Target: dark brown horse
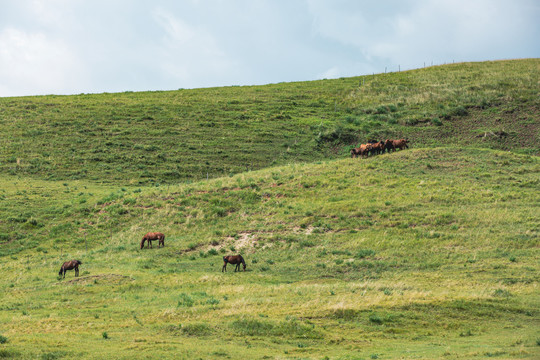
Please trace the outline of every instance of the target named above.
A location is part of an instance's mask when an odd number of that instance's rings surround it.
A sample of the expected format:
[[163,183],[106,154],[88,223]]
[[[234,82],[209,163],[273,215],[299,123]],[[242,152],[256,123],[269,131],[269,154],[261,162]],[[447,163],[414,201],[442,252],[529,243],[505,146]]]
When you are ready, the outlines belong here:
[[59,272],[60,277],[62,274],[64,279],[65,278],[65,274],[67,270],[71,270],[75,269],[75,276],[78,277],[79,275],[79,267],[82,263],[81,261],[77,260],[73,260],[65,262],[64,262]]
[[227,256],[223,256],[224,264],[222,268],[222,272],[226,271],[226,267],[228,263],[230,263],[234,265],[236,265],[235,270],[235,272],[240,270],[240,264],[243,264],[243,268],[244,272],[246,268],[246,263],[241,255],[231,255]]
[[158,248],[162,245],[164,248],[164,241],[165,237],[163,233],[157,232],[150,232],[143,236],[143,237],[140,244],[140,247],[142,250],[144,246],[144,242],[147,241],[147,249],[148,247],[152,248],[152,241],[154,240],[158,240]]
[[395,146],[394,148],[393,140],[389,139],[386,139],[386,141],[384,141],[384,148],[383,153],[385,149],[389,154],[391,151],[395,151]]
[[363,144],[358,147],[359,148],[354,148],[350,150],[351,156],[352,158],[356,158],[359,154],[359,156],[363,156],[365,155],[367,156],[372,149],[372,145],[370,144]]

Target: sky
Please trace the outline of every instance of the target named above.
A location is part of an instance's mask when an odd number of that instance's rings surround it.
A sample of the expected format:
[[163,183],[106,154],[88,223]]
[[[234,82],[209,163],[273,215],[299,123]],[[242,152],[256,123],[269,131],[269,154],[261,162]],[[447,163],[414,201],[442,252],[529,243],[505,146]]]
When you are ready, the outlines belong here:
[[0,0],[0,97],[55,94],[70,94],[179,89],[239,85],[251,85],[345,77],[417,68],[454,62],[540,57],[540,0],[199,0]]

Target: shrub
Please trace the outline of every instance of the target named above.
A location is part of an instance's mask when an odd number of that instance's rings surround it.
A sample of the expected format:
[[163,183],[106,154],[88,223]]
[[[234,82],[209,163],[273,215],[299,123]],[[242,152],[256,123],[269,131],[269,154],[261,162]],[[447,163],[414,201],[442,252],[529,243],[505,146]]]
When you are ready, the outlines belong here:
[[178,307],[184,306],[187,307],[191,307],[194,305],[194,301],[192,297],[190,295],[183,293],[180,294],[180,299],[178,302]]
[[350,321],[356,320],[359,316],[360,312],[358,310],[350,309],[338,309],[334,311],[333,316],[337,319],[341,319],[345,320]]
[[20,355],[20,353],[12,350],[4,349],[0,349],[0,358],[18,358]]
[[357,141],[357,131],[354,129],[349,127],[342,124],[337,124],[334,128],[326,130],[320,132],[316,138],[317,143],[321,144],[325,142],[338,143],[351,143]]
[[2,335],[0,335],[0,344],[3,344],[7,342],[8,340],[8,338]]
[[381,105],[382,106],[378,106],[375,111],[376,114],[388,114],[390,111],[389,107]]
[[371,314],[369,317],[369,321],[372,323],[377,324],[379,325],[383,323],[383,319],[377,314]]
[[184,335],[191,336],[201,336],[210,335],[212,332],[212,328],[207,325],[208,324],[200,323],[196,323],[192,324],[182,325],[181,330]]
[[308,240],[304,240],[299,243],[300,248],[309,247],[314,247],[315,245],[316,244],[312,241]]
[[438,126],[439,126],[443,125],[442,121],[438,118],[433,118],[431,121],[433,125]]
[[413,126],[418,124],[419,123],[418,119],[414,118],[410,118],[406,120],[405,123],[407,125]]
[[355,256],[357,258],[362,259],[370,256],[374,256],[376,252],[370,249],[360,249]]
[[212,297],[211,298],[206,300],[206,304],[211,305],[217,305],[221,302],[220,301],[219,299],[216,299]]
[[103,339],[109,339],[108,333],[107,332],[103,332],[102,335]]
[[276,323],[254,319],[241,319],[233,322],[230,326],[242,335],[253,336],[265,336],[269,335],[274,336],[280,336],[298,338],[318,338],[320,336],[313,326],[306,325],[294,319],[283,321]]
[[466,108],[462,106],[457,106],[457,107],[453,109],[452,114],[456,116],[464,116],[468,115],[468,112]]

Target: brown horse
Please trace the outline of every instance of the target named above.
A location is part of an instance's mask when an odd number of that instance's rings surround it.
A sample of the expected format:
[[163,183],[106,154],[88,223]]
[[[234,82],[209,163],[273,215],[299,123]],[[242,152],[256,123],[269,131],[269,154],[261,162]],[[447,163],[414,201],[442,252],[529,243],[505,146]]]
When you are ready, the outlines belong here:
[[367,156],[372,149],[372,145],[370,144],[363,144],[358,147],[359,148],[354,148],[350,150],[351,156],[352,158],[356,158],[359,154],[359,156],[363,156],[365,155]]
[[404,149],[409,147],[407,143],[408,143],[408,139],[401,139],[397,140],[392,140],[394,148],[399,148],[400,150],[404,150]]
[[60,277],[62,274],[64,279],[65,278],[65,274],[67,270],[71,270],[75,269],[75,276],[78,277],[79,275],[79,267],[82,263],[81,261],[77,260],[73,260],[65,262],[64,262],[59,272]]
[[159,248],[161,244],[164,248],[164,241],[165,237],[163,233],[157,232],[150,232],[143,236],[143,237],[140,244],[140,248],[143,249],[144,246],[144,242],[147,241],[147,249],[148,247],[152,248],[152,240],[158,240],[158,248]]
[[374,154],[381,154],[383,153],[385,148],[385,144],[383,141],[379,141],[371,144],[372,148],[371,153]]
[[235,271],[240,271],[240,264],[243,264],[243,268],[244,272],[246,268],[246,263],[241,255],[231,255],[227,256],[223,256],[224,264],[222,268],[222,272],[225,272],[227,264],[230,263],[234,265],[236,264]]

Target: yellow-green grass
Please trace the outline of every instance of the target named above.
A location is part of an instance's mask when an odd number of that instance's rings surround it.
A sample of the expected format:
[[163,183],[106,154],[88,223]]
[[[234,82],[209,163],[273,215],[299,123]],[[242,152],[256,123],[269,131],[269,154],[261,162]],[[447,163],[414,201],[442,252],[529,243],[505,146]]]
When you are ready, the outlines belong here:
[[[81,181],[47,182],[3,176],[1,230],[8,242],[2,244],[0,316],[1,357],[30,358],[313,358],[348,359],[449,358],[537,358],[540,354],[538,213],[540,164],[537,157],[484,149],[453,148],[411,149],[367,159],[344,159],[277,167],[189,184],[133,188],[107,187]],[[249,271],[221,273],[222,254],[243,253]],[[166,233],[165,248],[138,249],[143,233],[155,230]],[[56,276],[63,260],[77,258],[83,262],[79,279],[69,271],[63,281]]]

